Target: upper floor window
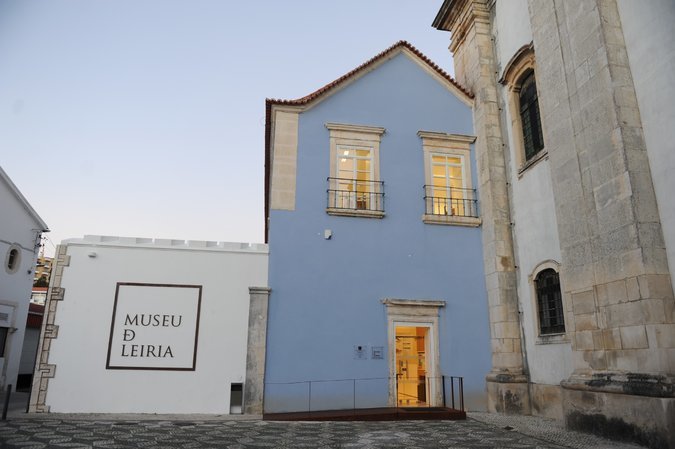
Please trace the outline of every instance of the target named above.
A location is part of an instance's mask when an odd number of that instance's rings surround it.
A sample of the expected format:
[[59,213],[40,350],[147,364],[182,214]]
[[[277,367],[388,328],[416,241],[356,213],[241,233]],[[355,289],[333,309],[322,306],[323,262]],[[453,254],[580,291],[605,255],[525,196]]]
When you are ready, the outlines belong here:
[[535,284],[539,321],[539,325],[540,335],[555,334],[565,333],[563,304],[560,286],[559,275],[554,269],[548,268],[536,274]]
[[530,70],[523,79],[520,89],[519,96],[519,106],[523,138],[523,143],[525,155],[525,160],[528,161],[544,148],[536,85],[534,71]]
[[428,203],[427,212],[437,215],[455,215],[466,216],[467,212],[471,213],[471,207],[467,208],[466,198],[466,179],[464,173],[465,167],[463,155],[452,155],[433,153],[431,155],[431,169],[432,183],[427,189],[431,196],[427,196]]
[[519,174],[538,161],[544,158],[546,154],[544,140],[544,136],[539,106],[536,79],[535,60],[533,46],[530,44],[522,47],[506,65],[500,82],[508,86],[508,98],[511,136],[514,149],[517,168]]
[[423,218],[424,223],[439,224],[451,224],[473,226],[479,225],[476,195],[472,185],[470,163],[470,145],[476,138],[472,136],[468,136],[424,131],[419,131],[418,135],[422,138],[425,166],[425,178],[424,193],[425,212]]
[[384,128],[329,123],[325,125],[330,131],[330,175],[328,179],[328,195],[327,213],[332,215],[355,216],[379,218],[384,217],[384,195],[383,184],[379,176],[379,146],[381,136],[384,132]]

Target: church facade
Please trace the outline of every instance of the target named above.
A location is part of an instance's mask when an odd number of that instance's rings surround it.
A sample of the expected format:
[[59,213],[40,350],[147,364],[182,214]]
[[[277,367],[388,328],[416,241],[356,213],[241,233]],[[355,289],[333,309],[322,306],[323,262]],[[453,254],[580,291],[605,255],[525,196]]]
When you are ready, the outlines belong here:
[[492,341],[492,369],[487,378],[489,408],[493,411],[542,415],[564,419],[569,427],[634,440],[653,447],[675,447],[675,301],[672,294],[675,264],[675,208],[671,193],[675,191],[675,106],[672,74],[675,67],[675,5],[670,1],[633,2],[626,0],[445,0],[432,25],[450,33],[457,80],[475,95],[473,114],[483,226],[483,249]]

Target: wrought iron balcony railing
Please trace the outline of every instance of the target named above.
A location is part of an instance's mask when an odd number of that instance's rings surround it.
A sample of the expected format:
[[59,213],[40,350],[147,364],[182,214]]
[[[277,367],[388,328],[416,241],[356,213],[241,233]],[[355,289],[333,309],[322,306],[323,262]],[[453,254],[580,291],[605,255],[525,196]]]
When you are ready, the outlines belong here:
[[384,194],[382,181],[370,181],[354,179],[328,177],[328,209],[382,212],[384,211]]
[[427,215],[448,216],[473,217],[478,217],[478,208],[475,189],[449,188],[424,185],[425,193],[424,199],[425,203],[425,212]]

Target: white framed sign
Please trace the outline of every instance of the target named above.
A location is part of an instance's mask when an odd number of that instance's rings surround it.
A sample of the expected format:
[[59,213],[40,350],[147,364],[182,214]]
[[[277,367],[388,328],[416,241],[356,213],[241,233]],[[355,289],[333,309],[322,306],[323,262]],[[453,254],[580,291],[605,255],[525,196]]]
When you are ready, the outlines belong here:
[[159,284],[117,282],[107,357],[106,369],[171,370],[195,371],[196,365],[202,285]]

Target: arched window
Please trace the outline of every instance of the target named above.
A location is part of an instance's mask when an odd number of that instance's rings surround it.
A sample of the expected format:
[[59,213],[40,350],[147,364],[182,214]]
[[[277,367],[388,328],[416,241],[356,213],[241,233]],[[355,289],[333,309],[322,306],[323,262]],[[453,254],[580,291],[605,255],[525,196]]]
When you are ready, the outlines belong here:
[[519,174],[546,156],[543,129],[538,100],[538,93],[536,79],[536,68],[533,44],[528,44],[519,49],[505,66],[500,82],[508,88],[508,107],[514,150],[515,160],[518,166]]
[[555,334],[564,333],[565,331],[563,307],[559,276],[555,270],[549,268],[539,272],[535,279],[535,283],[539,320],[540,335]]
[[544,148],[540,116],[538,102],[536,83],[534,71],[530,70],[526,74],[521,83],[519,95],[519,106],[523,138],[523,143],[525,155],[525,160],[528,161],[540,151]]
[[17,244],[13,244],[9,249],[6,254],[5,263],[5,271],[10,274],[16,273],[18,271],[21,261],[21,254],[20,249]]

